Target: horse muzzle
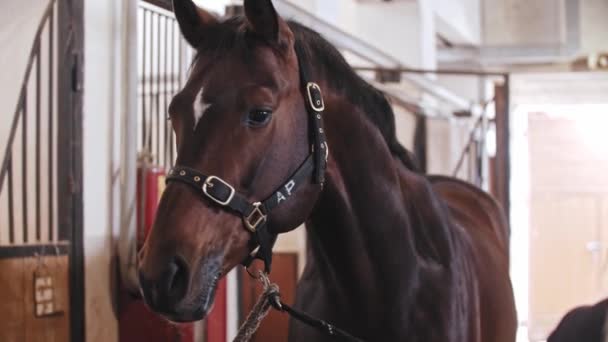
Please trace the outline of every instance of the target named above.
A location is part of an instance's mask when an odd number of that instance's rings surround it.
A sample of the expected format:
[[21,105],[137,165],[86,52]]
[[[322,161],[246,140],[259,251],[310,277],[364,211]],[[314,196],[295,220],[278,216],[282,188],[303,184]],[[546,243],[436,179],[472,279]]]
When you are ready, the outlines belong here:
[[185,261],[177,257],[165,264],[164,270],[154,277],[149,277],[141,266],[139,270],[140,287],[145,303],[155,312],[172,321],[181,323],[195,321],[205,318],[213,303],[217,286],[221,276],[221,257],[208,257],[201,261],[200,266],[196,269],[190,269]]

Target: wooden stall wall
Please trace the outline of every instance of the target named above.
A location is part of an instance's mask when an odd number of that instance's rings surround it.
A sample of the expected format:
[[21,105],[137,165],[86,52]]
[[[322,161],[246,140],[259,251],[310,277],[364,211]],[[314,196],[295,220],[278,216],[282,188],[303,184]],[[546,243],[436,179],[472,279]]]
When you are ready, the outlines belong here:
[[[57,342],[70,340],[70,296],[69,289],[68,256],[53,256],[0,259],[0,271],[4,276],[0,277],[0,310],[2,318],[0,322],[0,337],[3,342],[29,342],[42,341]],[[35,317],[35,306],[34,275],[36,271],[41,269],[42,265],[46,265],[47,271],[52,274],[56,290],[54,294],[57,314],[46,317]]]

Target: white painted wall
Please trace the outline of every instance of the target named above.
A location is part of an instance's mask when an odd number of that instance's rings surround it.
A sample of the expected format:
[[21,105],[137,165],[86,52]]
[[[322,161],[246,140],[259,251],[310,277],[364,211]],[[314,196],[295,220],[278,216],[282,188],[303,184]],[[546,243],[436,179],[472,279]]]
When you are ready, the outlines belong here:
[[581,12],[581,54],[587,54],[591,53],[604,52],[608,51],[608,20],[605,19],[608,17],[608,1],[604,0],[580,0],[582,5]]
[[437,32],[454,44],[461,45],[479,45],[481,42],[481,0],[433,0],[433,5],[436,18],[436,22]]
[[[565,13],[564,1],[572,1],[570,0],[483,0],[483,43],[490,46],[494,45],[531,46],[540,44],[549,45],[558,45],[565,43],[565,28],[564,23]],[[608,3],[604,0],[578,0],[580,5],[580,30],[581,54],[585,54],[608,50],[608,42],[605,38],[608,34],[608,23],[605,19],[608,15]]]
[[120,72],[122,64],[120,47],[122,24],[125,15],[122,9],[126,2],[119,0],[100,1],[92,0],[84,0],[85,40],[84,61],[83,146],[83,176],[85,279],[86,342],[116,341],[118,326],[114,310],[115,296],[114,291],[116,250],[114,244],[116,217],[118,213],[114,210],[116,197],[116,184],[112,176],[117,170],[120,138],[118,134],[121,111],[121,100],[120,95],[122,91]]
[[484,0],[483,11],[483,40],[484,44],[492,46],[526,45],[539,44],[554,45],[563,43],[563,36],[564,0]]
[[225,7],[230,4],[234,3],[238,4],[242,4],[242,2],[238,2],[231,0],[193,0],[198,6],[205,9],[216,13],[222,15],[225,13]]
[[417,2],[369,2],[358,3],[355,8],[355,20],[347,31],[373,45],[390,55],[397,58],[405,65],[413,67],[432,68],[436,66],[435,51],[436,53],[434,24],[431,3],[426,0],[421,0]]

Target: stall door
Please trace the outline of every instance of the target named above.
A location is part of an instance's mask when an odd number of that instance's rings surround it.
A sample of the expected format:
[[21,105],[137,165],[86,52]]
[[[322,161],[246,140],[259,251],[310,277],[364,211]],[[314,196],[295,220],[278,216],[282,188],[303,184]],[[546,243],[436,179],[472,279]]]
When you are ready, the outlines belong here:
[[11,86],[13,91],[0,91],[3,104],[11,104],[10,112],[4,112],[0,125],[3,134],[0,146],[0,342],[57,341],[84,341],[82,221],[81,176],[81,100],[82,0],[49,0],[45,1],[6,1],[0,3],[0,17],[7,30],[14,29],[14,34],[9,37],[9,57],[2,55],[3,67],[12,78],[2,86]]

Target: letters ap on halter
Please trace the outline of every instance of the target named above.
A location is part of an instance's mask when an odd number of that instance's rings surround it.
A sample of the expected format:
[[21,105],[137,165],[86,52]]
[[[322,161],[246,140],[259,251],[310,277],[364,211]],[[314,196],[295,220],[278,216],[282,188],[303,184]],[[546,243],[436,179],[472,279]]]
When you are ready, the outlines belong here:
[[[292,191],[296,184],[294,180],[290,180],[284,185],[283,190],[281,190],[277,191],[277,204],[281,203],[281,202],[286,200],[292,195]],[[286,195],[282,193],[285,191]]]

